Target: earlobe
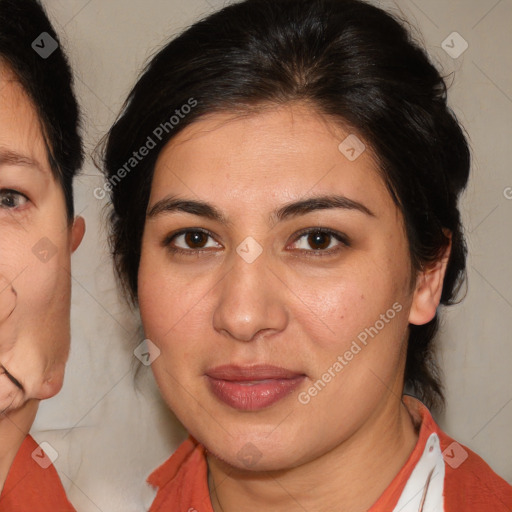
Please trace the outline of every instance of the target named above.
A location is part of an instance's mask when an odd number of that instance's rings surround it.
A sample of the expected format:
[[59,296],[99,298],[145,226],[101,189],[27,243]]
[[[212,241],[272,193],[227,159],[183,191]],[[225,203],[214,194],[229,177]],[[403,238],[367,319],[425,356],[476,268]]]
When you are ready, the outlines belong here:
[[451,248],[451,239],[450,242],[444,251],[442,258],[438,260],[422,270],[417,277],[416,286],[409,315],[409,323],[416,325],[422,325],[427,323],[433,319],[435,315],[440,302],[446,270],[449,259]]
[[80,216],[76,216],[73,222],[71,237],[71,252],[73,252],[77,249],[81,242],[85,233],[85,220]]

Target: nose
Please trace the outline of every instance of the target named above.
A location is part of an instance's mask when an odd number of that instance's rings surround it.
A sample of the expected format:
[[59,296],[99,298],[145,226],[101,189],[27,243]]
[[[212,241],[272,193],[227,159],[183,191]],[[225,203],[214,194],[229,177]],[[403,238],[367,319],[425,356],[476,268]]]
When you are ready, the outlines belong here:
[[64,362],[55,365],[39,379],[35,386],[34,393],[34,398],[41,400],[51,398],[57,394],[61,389],[63,385],[65,366]]
[[214,327],[217,331],[229,336],[238,341],[249,341],[254,340],[264,333],[267,335],[285,330],[289,317],[286,306],[286,287],[271,268],[269,260],[263,251],[254,261],[244,258],[238,254],[233,254],[233,264],[225,276],[218,284],[216,288],[216,304],[213,320]]

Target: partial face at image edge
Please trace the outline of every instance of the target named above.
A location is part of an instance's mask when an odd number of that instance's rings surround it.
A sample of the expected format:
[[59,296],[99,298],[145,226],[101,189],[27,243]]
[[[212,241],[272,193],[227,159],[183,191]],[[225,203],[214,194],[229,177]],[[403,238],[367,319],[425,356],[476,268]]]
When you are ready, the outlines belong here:
[[40,122],[33,104],[14,74],[6,65],[0,63],[0,310],[0,411],[7,412],[21,407],[29,400],[50,398],[61,389],[70,341],[70,258],[72,251],[78,247],[84,232],[83,218],[71,224],[68,219],[64,194],[50,167]]

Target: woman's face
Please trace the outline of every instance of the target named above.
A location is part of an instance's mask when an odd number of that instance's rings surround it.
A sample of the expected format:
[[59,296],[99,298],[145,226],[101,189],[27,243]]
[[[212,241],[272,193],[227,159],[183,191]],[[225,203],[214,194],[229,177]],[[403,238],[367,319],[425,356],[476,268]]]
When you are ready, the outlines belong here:
[[156,164],[144,232],[138,280],[140,308],[146,335],[161,352],[151,365],[164,398],[188,430],[212,452],[235,467],[267,470],[296,466],[325,453],[400,404],[409,321],[420,319],[402,216],[392,200],[368,149],[357,156],[362,148],[349,132],[304,106],[293,105],[242,117],[216,114],[193,123],[173,139],[162,152]]
[[0,64],[0,413],[21,408],[28,400],[48,398],[60,390],[69,349],[70,333],[69,317],[70,309],[70,254],[80,243],[83,233],[83,220],[76,222],[71,228],[68,224],[63,191],[52,174],[36,112],[25,92],[8,68]]

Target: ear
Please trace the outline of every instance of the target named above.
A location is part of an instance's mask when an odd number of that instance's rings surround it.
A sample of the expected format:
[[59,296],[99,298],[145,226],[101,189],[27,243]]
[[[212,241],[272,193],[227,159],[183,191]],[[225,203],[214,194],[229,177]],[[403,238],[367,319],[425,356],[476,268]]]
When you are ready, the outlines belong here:
[[443,253],[441,258],[426,267],[418,274],[412,303],[409,315],[409,323],[416,325],[422,325],[427,323],[433,319],[435,315],[440,302],[446,270],[451,250],[451,232],[444,232],[450,239],[449,243]]
[[81,242],[83,238],[85,231],[85,220],[80,216],[76,216],[73,222],[71,237],[71,252],[73,252],[77,249]]

